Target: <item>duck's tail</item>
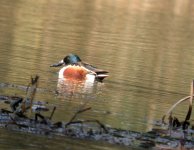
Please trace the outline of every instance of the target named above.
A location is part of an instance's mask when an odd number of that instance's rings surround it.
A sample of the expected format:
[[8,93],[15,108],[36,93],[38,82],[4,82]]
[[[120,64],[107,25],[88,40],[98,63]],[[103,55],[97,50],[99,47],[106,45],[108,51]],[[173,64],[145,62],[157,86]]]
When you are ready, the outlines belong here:
[[96,80],[100,82],[102,82],[104,78],[108,77],[108,75],[106,74],[97,74],[96,76]]

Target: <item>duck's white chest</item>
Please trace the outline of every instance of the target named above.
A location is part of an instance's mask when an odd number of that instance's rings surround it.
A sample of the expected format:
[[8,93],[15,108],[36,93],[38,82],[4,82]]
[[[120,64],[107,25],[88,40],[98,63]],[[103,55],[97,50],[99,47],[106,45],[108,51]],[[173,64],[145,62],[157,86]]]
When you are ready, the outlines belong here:
[[[94,82],[95,80],[95,74],[92,73],[88,70],[81,66],[82,67],[78,66],[80,67],[76,66],[67,66],[63,67],[62,69],[60,69],[59,73],[58,78],[63,79],[67,78],[68,77],[78,79],[83,79],[87,82]],[[69,71],[66,70],[73,70],[73,72],[69,73],[66,77],[65,73]],[[80,72],[81,70],[81,74]]]

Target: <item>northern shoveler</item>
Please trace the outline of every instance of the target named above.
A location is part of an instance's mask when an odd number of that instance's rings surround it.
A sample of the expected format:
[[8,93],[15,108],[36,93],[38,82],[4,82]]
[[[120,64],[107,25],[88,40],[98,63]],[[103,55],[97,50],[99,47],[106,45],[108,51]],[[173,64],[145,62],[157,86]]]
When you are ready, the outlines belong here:
[[80,80],[88,80],[93,82],[94,80],[102,82],[102,80],[108,76],[107,74],[108,72],[104,70],[98,69],[95,67],[87,63],[82,62],[78,55],[72,54],[70,54],[66,56],[60,62],[52,65],[49,67],[56,67],[64,65],[64,66],[59,72],[59,78],[73,79]]

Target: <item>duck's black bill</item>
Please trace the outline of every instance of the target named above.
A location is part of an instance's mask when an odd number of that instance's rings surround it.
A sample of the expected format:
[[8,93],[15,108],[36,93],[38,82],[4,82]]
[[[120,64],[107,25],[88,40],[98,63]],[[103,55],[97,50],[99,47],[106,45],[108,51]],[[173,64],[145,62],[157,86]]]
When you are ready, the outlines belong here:
[[63,65],[65,63],[62,62],[58,62],[60,63],[53,64],[49,67],[58,67]]

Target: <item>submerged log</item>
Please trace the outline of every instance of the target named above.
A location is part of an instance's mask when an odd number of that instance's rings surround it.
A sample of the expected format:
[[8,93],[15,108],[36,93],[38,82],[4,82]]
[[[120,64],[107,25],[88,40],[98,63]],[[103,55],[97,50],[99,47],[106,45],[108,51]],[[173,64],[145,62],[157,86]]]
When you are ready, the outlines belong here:
[[57,122],[58,125],[50,120],[47,120],[47,123],[37,120],[28,118],[24,118],[20,117],[13,124],[13,120],[10,117],[10,115],[6,113],[0,112],[0,127],[8,129],[14,131],[18,131],[26,133],[49,136],[56,136],[76,138],[87,140],[102,141],[107,142],[113,144],[117,144],[131,147],[135,146],[136,147],[150,148],[157,147],[175,148],[179,147],[182,141],[184,141],[184,147],[189,148],[194,148],[194,141],[191,135],[183,139],[179,138],[170,136],[168,130],[153,130],[146,133],[142,133],[133,131],[107,127],[103,124],[106,128],[106,130],[102,129],[103,127],[98,124],[99,120],[93,121],[95,120],[76,121],[72,122],[67,126],[65,125],[69,122]]
[[[0,100],[5,101],[10,104],[10,107],[12,107],[12,110],[1,109],[0,114],[0,127],[15,131],[40,135],[46,135],[76,138],[88,140],[100,141],[132,147],[150,148],[161,149],[166,149],[183,148],[194,149],[194,138],[193,134],[194,132],[191,128],[187,128],[187,132],[184,130],[179,130],[178,126],[179,127],[184,125],[178,120],[178,118],[171,115],[172,110],[176,107],[176,105],[188,99],[190,100],[189,106],[191,106],[192,106],[193,94],[193,88],[190,96],[180,100],[180,101],[171,107],[167,113],[163,118],[164,121],[166,115],[170,116],[169,123],[173,126],[178,128],[177,130],[159,129],[154,129],[149,132],[143,133],[115,128],[108,127],[100,121],[95,119],[81,120],[77,117],[80,114],[92,109],[89,107],[83,108],[79,110],[73,115],[69,121],[65,122],[66,121],[53,122],[52,119],[56,108],[55,106],[49,117],[46,117],[37,112],[34,117],[30,117],[19,115],[13,119],[13,115],[17,114],[17,110],[21,110],[21,113],[24,114],[28,113],[27,109],[28,110],[33,108],[34,100],[35,95],[38,84],[38,77],[37,77],[31,79],[31,83],[29,87],[25,98],[21,97],[7,96],[0,96]],[[184,123],[186,129],[186,121],[189,121],[192,110],[193,109],[189,107]],[[15,104],[11,105],[14,100]],[[23,108],[25,109],[18,109]]]

